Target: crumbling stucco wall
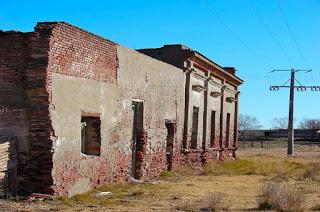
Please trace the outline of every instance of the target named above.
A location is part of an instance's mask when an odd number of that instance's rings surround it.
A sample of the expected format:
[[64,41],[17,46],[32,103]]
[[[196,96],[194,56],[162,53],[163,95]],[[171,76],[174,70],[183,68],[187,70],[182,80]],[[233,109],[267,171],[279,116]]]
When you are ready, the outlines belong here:
[[[221,103],[221,97],[219,96],[214,96],[213,93],[214,92],[218,94],[221,93],[222,83],[222,81],[212,77],[208,84],[208,91],[209,95],[208,106],[208,112],[207,116],[208,124],[207,139],[206,144],[206,148],[219,148],[220,146],[220,123]],[[211,124],[212,125],[211,121],[212,111],[215,111],[215,134],[212,139],[211,128]]]
[[[236,146],[235,141],[235,134],[238,133],[235,127],[235,108],[236,103],[237,105],[236,99],[236,95],[237,91],[235,87],[227,83],[225,84],[226,88],[224,90],[224,100],[223,127],[223,131],[221,132],[223,137],[222,150],[220,156],[222,160],[226,157],[230,156],[235,157],[235,150]],[[230,115],[229,136],[228,140],[227,138],[227,116],[228,112]],[[227,99],[231,97],[231,101]]]
[[[119,117],[117,110],[120,106],[117,100],[117,88],[115,84],[110,84],[97,81],[58,74],[53,74],[52,87],[52,103],[55,107],[51,112],[51,117],[56,139],[53,147],[54,151],[53,164],[54,162],[53,175],[54,183],[56,192],[63,194],[66,192],[70,195],[83,192],[97,185],[117,181],[122,181],[127,180],[130,151],[129,142],[121,139],[120,140],[114,139],[114,133],[117,129],[117,124]],[[101,123],[101,151],[100,156],[86,155],[81,152],[81,115],[84,111],[100,117]]]
[[[133,100],[139,100],[143,101],[144,107],[144,124],[143,128],[146,135],[146,148],[143,154],[142,169],[142,174],[143,178],[154,176],[166,168],[166,157],[165,152],[166,148],[167,130],[165,124],[166,120],[175,123],[177,128],[175,136],[173,166],[178,165],[180,158],[180,147],[182,143],[183,117],[184,111],[184,94],[185,76],[182,70],[170,65],[154,59],[150,57],[118,45],[119,70],[118,75],[119,101],[121,102],[121,114],[123,114],[123,123],[131,123],[132,116],[130,112]],[[133,128],[127,127],[123,129],[126,135],[131,135]],[[129,142],[129,137],[126,141]]]
[[[205,98],[203,90],[194,89],[194,86],[200,86],[205,87],[205,76],[201,72],[197,71],[190,72],[189,92],[189,96],[187,99],[189,107],[187,113],[188,113],[186,122],[188,122],[186,132],[186,147],[184,151],[183,163],[188,164],[194,166],[201,166],[201,158],[202,150],[203,134],[204,106],[204,98]],[[192,140],[193,122],[193,113],[194,107],[198,107],[198,125],[197,136],[194,136],[194,140],[196,138],[197,141],[195,146],[191,147]]]
[[[237,91],[236,90],[233,85],[226,84],[225,97],[225,105],[224,118],[226,119],[228,112],[230,115],[230,128],[229,139],[229,143],[226,142],[224,145],[226,147],[232,148],[234,141],[234,129],[235,107],[235,95]],[[226,120],[224,123],[224,134],[226,137]],[[229,102],[227,98],[231,98],[230,97],[234,99]],[[227,140],[227,138],[224,139]]]
[[[152,177],[166,168],[166,143],[167,135],[166,122],[174,123],[176,127],[175,132],[174,152],[172,160],[172,168],[180,162],[180,148],[182,133],[184,102],[184,75],[182,70],[123,47],[118,47],[119,54],[117,56],[117,45],[109,41],[78,28],[62,22],[43,22],[36,25],[34,33],[19,33],[13,32],[8,36],[1,36],[0,57],[2,63],[0,68],[1,95],[1,135],[11,135],[18,136],[19,150],[23,150],[25,154],[19,154],[19,165],[18,174],[20,185],[18,189],[22,188],[26,193],[39,192],[71,195],[82,192],[103,183],[128,180],[131,174],[132,146],[132,99],[141,99],[144,103],[144,132],[140,136],[145,143],[141,164],[141,178],[147,178]],[[81,153],[81,115],[82,113],[93,114],[101,119],[101,151],[100,156],[89,156]],[[121,66],[118,71],[118,56]],[[13,123],[14,117],[18,118],[17,122]],[[29,186],[20,186],[25,182]],[[10,46],[16,46],[11,51]],[[13,108],[17,106],[22,108]]]
[[[158,59],[183,69],[186,76],[186,87],[185,94],[186,98],[185,105],[186,110],[185,114],[183,148],[182,154],[183,156],[182,162],[195,166],[199,166],[208,160],[223,160],[230,152],[234,158],[237,145],[233,143],[237,140],[237,131],[236,127],[238,110],[238,104],[236,100],[238,96],[238,87],[243,81],[235,76],[235,69],[231,67],[224,68],[213,62],[199,53],[183,45],[165,45],[160,48],[142,49],[138,51],[157,59]],[[197,122],[197,143],[191,147],[193,131],[193,113],[194,107],[198,107],[199,111]],[[229,136],[229,145],[227,145],[226,132],[226,120],[228,112],[230,115]],[[215,111],[215,128],[211,123],[211,117],[212,111]],[[213,127],[215,136],[210,134]],[[229,101],[232,96],[232,101],[227,102],[227,97]],[[212,93],[216,93],[212,97]]]
[[[132,103],[136,98],[144,102],[144,124],[145,150],[141,156],[141,178],[146,179],[156,175],[166,168],[166,147],[167,131],[165,121],[173,122],[177,125],[174,147],[173,167],[179,163],[180,147],[182,136],[184,101],[184,75],[181,69],[156,60],[135,51],[110,43],[106,46],[106,41],[102,41],[94,36],[69,25],[59,24],[53,28],[50,46],[48,72],[51,78],[50,114],[53,130],[53,168],[52,172],[53,188],[56,194],[66,194],[71,195],[83,192],[98,185],[103,183],[124,181],[130,179],[132,159]],[[85,155],[81,153],[81,112],[92,113],[101,118],[101,151],[100,156]],[[101,61],[104,57],[107,65],[96,66],[96,61]],[[110,66],[110,61],[114,64],[120,62],[115,66]],[[117,58],[110,52],[117,52]],[[106,53],[98,50],[105,48]],[[76,37],[68,36],[75,33]],[[118,70],[112,71],[118,66]]]
[[[237,106],[236,102],[226,102],[226,97],[236,99],[237,87],[226,83],[228,76],[224,74],[217,80],[213,76],[215,65],[205,59],[199,60],[196,52],[184,46],[182,55],[175,54],[174,46],[168,46],[168,55],[160,60],[168,57],[173,66],[121,46],[81,29],[63,22],[42,22],[37,24],[34,32],[27,33],[11,32],[0,33],[0,135],[9,136],[17,136],[18,150],[18,189],[23,193],[37,192],[42,193],[51,193],[59,195],[81,193],[104,183],[125,181],[133,177],[147,179],[158,174],[163,170],[169,168],[168,162],[170,158],[170,169],[182,163],[200,166],[208,158],[215,160],[223,158],[230,153],[234,153],[234,136]],[[81,153],[82,114],[99,117],[101,141],[100,153],[95,156]],[[143,103],[143,125],[137,134],[137,141],[140,145],[134,156],[137,161],[133,167],[133,102]],[[192,121],[193,106],[199,107],[197,142],[195,149],[190,149],[190,141],[192,133]],[[211,110],[216,110],[216,137],[214,145],[210,145]],[[226,114],[230,112],[230,133],[229,146],[225,145]],[[174,133],[173,151],[169,158],[167,143],[169,131]],[[214,91],[223,93],[222,97],[214,98],[209,95]],[[220,124],[221,107],[223,109],[222,124]],[[131,175],[134,168],[137,176]],[[187,136],[183,138],[184,128]],[[192,86],[200,86],[198,90]],[[238,83],[242,80],[233,79]],[[228,87],[223,90],[223,84]],[[185,149],[181,147],[186,143]]]
[[[116,79],[117,67],[116,44],[73,26],[63,23],[39,23],[39,27],[45,28],[51,30],[50,47],[48,67],[48,75],[50,79],[50,115],[53,131],[52,135],[53,143],[52,148],[54,153],[52,158],[53,164],[52,174],[53,182],[52,188],[56,194],[67,194],[71,195],[83,192],[93,187],[103,183],[115,181],[122,181],[126,179],[126,168],[127,164],[126,151],[122,151],[126,146],[120,142],[116,142],[112,143],[113,133],[117,116],[115,109],[118,107],[117,102],[117,90]],[[100,117],[101,123],[101,152],[100,156],[86,155],[81,153],[81,113],[91,114]]]

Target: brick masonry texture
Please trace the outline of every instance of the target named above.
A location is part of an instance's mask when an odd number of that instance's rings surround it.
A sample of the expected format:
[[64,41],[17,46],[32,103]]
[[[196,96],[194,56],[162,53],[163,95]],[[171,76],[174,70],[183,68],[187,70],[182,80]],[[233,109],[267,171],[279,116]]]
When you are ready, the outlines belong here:
[[45,30],[52,28],[52,34],[50,38],[50,48],[48,70],[54,73],[59,73],[65,75],[83,78],[110,83],[116,83],[117,65],[117,59],[116,44],[112,42],[90,33],[71,25],[64,23],[55,24],[39,23],[37,26],[38,29]]
[[[1,80],[1,108],[6,111],[4,119],[1,119],[1,134],[7,136],[18,136],[18,142],[19,157],[18,168],[18,181],[22,194],[25,187],[27,191],[29,186],[42,192],[48,192],[48,190],[43,191],[42,183],[53,183],[47,177],[46,169],[50,173],[50,154],[51,148],[47,141],[49,134],[50,128],[48,112],[48,94],[45,88],[46,84],[46,73],[48,42],[47,43],[48,34],[44,31],[42,35],[38,32],[30,33],[18,33],[11,32],[0,34],[1,44],[1,72]],[[42,158],[40,164],[36,157]],[[33,186],[27,182],[36,182]]]
[[[237,100],[237,87],[243,82],[207,59],[186,47],[176,46],[166,46],[161,58],[156,58],[153,50],[145,50],[141,53],[124,47],[79,28],[63,22],[40,22],[35,27],[34,32],[24,33],[11,31],[7,32],[0,32],[0,135],[17,137],[18,154],[17,177],[18,194],[29,194],[33,192],[60,195],[72,195],[84,192],[106,183],[130,181],[133,177],[144,180],[150,179],[166,169],[174,169],[182,164],[200,166],[205,162],[222,160],[230,156],[234,157],[237,146],[236,126],[238,102],[225,102],[226,97],[231,97]],[[93,114],[101,119],[101,148],[100,156],[81,154],[81,114]],[[192,121],[192,107],[199,107],[197,144],[195,149],[191,149]],[[216,111],[216,133],[214,138],[210,138],[211,111]],[[226,117],[229,112],[230,117],[229,144],[226,140]],[[133,130],[138,121],[133,117],[141,117],[140,129]],[[214,98],[209,95],[213,92],[222,93],[220,97]],[[169,136],[168,122],[175,128],[170,131],[175,133]],[[140,105],[141,114],[134,110],[134,105]],[[168,147],[169,137],[173,140],[172,147]],[[199,85],[204,90],[194,90]]]

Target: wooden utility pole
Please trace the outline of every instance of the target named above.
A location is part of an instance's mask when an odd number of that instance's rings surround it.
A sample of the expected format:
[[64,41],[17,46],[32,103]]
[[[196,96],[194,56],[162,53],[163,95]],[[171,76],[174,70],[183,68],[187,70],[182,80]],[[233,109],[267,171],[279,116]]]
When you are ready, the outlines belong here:
[[294,93],[295,73],[294,69],[291,69],[290,88],[289,107],[289,111],[288,130],[288,144],[287,155],[290,156],[294,156],[294,122],[293,117],[294,119]]
[[[289,105],[289,109],[288,130],[288,145],[287,154],[290,158],[290,156],[294,156],[294,92],[296,88],[298,92],[299,91],[307,91],[308,87],[312,91],[320,91],[320,86],[304,86],[299,82],[295,79],[295,73],[298,72],[310,72],[313,70],[298,70],[293,69],[289,70],[274,70],[271,72],[289,71],[291,72],[291,76],[290,78],[287,82],[280,86],[270,86],[270,90],[273,91],[277,91],[281,88],[290,88]],[[299,86],[295,86],[295,81],[296,81],[301,85]],[[286,86],[285,84],[290,81],[290,86]]]

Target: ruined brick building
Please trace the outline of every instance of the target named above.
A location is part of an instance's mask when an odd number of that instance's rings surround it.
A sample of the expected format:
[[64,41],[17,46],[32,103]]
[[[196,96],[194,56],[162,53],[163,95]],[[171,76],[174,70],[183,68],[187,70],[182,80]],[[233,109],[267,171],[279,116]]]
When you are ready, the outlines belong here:
[[221,67],[196,51],[182,45],[168,45],[155,49],[131,50],[93,34],[63,22],[41,22],[36,25],[33,32],[0,31],[0,168],[2,185],[7,191],[27,194],[33,192],[60,195],[81,193],[101,184],[125,181],[132,179],[148,179],[167,169],[173,169],[182,164],[198,166],[209,160],[221,160],[230,155],[234,157],[237,150],[238,86],[244,82],[235,75],[235,69]]

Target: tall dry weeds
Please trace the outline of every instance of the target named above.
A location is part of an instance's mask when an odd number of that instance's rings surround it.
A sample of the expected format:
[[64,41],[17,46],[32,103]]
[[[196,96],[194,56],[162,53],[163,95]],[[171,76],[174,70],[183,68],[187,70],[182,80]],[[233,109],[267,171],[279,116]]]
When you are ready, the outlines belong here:
[[176,209],[182,211],[193,212],[197,211],[196,207],[195,202],[189,199],[179,199],[179,200],[175,207]]
[[306,202],[305,193],[297,188],[296,185],[292,186],[286,185],[287,184],[271,183],[270,182],[263,185],[260,189],[257,196],[257,200],[259,209],[272,209],[281,212],[301,212],[305,211],[305,206]]
[[206,196],[203,203],[204,205],[203,209],[209,210],[212,211],[220,211],[224,210],[225,211],[229,211],[231,207],[231,202],[229,199],[228,195],[226,193],[218,192],[214,192],[216,193],[211,193]]

